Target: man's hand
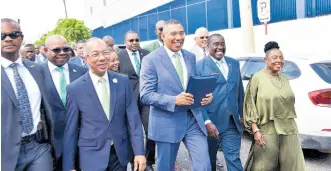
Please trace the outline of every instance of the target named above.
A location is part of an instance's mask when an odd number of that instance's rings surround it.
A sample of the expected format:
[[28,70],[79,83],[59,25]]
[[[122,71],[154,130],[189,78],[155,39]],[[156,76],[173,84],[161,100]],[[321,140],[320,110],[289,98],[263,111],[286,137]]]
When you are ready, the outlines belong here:
[[194,102],[193,95],[188,93],[183,92],[181,93],[180,94],[176,96],[175,100],[175,104],[178,106],[185,106],[192,105]]
[[212,93],[210,93],[206,95],[206,97],[202,99],[201,104],[203,106],[210,104],[213,98]]
[[205,125],[205,126],[207,130],[208,136],[212,138],[218,138],[219,134],[219,133],[215,125],[211,122]]
[[134,162],[134,171],[144,171],[146,167],[146,160],[145,156],[141,155],[137,155],[136,157],[135,155]]

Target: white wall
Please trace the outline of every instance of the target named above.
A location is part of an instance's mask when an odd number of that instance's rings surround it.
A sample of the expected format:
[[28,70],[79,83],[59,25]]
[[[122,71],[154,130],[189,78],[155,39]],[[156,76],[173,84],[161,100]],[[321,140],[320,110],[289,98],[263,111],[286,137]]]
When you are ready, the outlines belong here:
[[[325,57],[326,56],[331,58],[331,15],[319,17],[294,20],[269,24],[268,27],[268,34],[266,37],[264,34],[264,25],[254,26],[254,30],[255,44],[256,53],[263,53],[264,46],[267,41],[273,40],[278,42],[281,49],[285,57],[290,54],[297,54],[299,57],[301,53],[305,56],[310,55],[309,57],[321,56]],[[242,36],[242,31],[240,27],[236,29],[231,29],[216,31],[216,32],[221,34],[225,37],[227,49],[227,55],[232,56],[239,56],[244,54],[243,49],[243,45],[241,44]],[[194,43],[193,35],[187,35],[185,39],[184,49],[189,49]],[[145,41],[141,44],[144,45]]]

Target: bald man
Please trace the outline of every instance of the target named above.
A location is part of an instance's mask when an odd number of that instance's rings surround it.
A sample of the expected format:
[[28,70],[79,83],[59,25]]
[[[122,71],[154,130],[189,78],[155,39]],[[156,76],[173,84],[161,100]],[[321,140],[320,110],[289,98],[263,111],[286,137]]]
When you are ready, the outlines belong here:
[[103,39],[109,48],[117,53],[119,52],[119,49],[116,45],[115,47],[115,42],[113,38],[110,36],[104,36]]
[[157,22],[155,26],[155,34],[157,35],[158,39],[149,44],[142,48],[144,49],[150,52],[151,52],[163,46],[163,41],[162,37],[163,27],[165,26],[166,22],[163,20],[161,20]]
[[197,29],[194,36],[195,44],[193,47],[191,47],[189,51],[195,54],[196,55],[196,59],[197,61],[202,59],[208,56],[207,44],[207,40],[209,36],[209,33],[207,29],[203,27],[201,27]]
[[65,127],[66,95],[66,86],[87,72],[87,68],[74,64],[68,63],[69,58],[69,53],[70,49],[65,38],[59,35],[52,35],[47,38],[45,42],[45,53],[47,57],[48,61],[42,65],[45,73],[45,81],[47,93],[51,108],[53,112],[54,129],[54,133],[55,143],[54,142],[56,157],[56,166],[55,170],[60,171],[62,170],[62,157],[63,139],[63,135]]
[[114,72],[108,70],[111,52],[104,41],[98,38],[92,38],[84,45],[85,58],[90,68],[88,72],[74,82],[67,86],[66,125],[64,136],[63,163],[64,171],[73,170],[77,143],[78,141],[80,164],[80,168],[85,171],[126,171],[128,163],[132,156],[132,148],[134,153],[134,164],[135,170],[143,171],[146,167],[146,163],[143,138],[142,125],[136,100],[128,77],[124,75]]

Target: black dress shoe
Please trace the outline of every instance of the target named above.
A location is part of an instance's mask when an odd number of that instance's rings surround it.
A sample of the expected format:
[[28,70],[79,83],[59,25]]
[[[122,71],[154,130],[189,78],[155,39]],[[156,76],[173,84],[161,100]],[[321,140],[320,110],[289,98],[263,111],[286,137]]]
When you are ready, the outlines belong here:
[[151,166],[147,166],[145,169],[145,171],[154,171],[153,167]]

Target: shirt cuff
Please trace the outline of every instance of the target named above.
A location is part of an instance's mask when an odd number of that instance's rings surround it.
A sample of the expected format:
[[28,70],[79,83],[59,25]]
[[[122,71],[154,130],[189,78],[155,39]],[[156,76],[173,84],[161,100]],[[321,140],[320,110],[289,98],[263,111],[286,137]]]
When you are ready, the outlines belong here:
[[205,123],[206,126],[208,123],[211,123],[211,120],[207,120],[203,123]]

